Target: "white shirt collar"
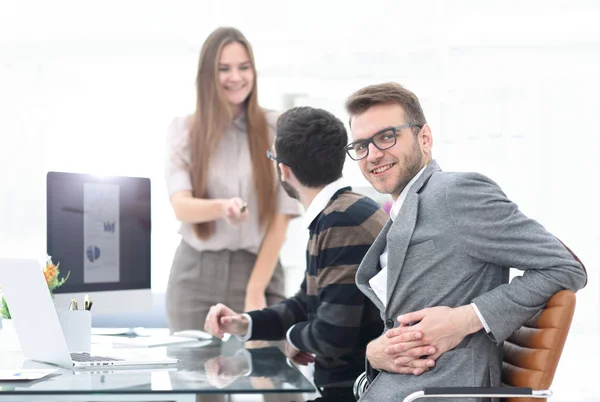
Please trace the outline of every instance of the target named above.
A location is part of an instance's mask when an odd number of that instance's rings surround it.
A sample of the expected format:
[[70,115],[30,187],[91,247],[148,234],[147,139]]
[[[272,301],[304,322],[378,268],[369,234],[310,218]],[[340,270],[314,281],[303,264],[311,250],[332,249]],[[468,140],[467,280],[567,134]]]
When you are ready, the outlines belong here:
[[330,183],[321,190],[315,197],[310,204],[305,213],[303,219],[303,225],[307,228],[309,228],[314,219],[323,211],[329,202],[332,196],[340,189],[348,186],[348,184],[343,177],[331,183]]
[[421,175],[425,169],[429,165],[425,165],[409,182],[402,191],[396,201],[394,202],[390,211],[390,216],[393,222],[398,214],[400,210],[410,188],[417,180]]

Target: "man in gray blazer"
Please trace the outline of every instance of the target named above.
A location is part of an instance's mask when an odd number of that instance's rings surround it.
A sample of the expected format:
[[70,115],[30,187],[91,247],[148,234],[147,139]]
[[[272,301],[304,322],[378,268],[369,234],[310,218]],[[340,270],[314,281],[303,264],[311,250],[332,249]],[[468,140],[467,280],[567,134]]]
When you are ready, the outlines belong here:
[[[562,289],[578,290],[585,285],[587,276],[583,267],[562,243],[535,221],[526,217],[492,180],[480,174],[443,172],[432,158],[433,137],[417,97],[410,91],[395,83],[385,83],[364,88],[350,96],[346,103],[353,140],[347,147],[348,156],[357,161],[364,176],[378,192],[391,194],[394,202],[388,222],[363,259],[356,276],[358,286],[379,308],[386,327],[384,334],[370,343],[367,350],[369,386],[360,401],[400,401],[411,392],[434,386],[500,386],[503,341],[544,306],[551,296]],[[509,283],[509,271],[512,267],[525,271]]]

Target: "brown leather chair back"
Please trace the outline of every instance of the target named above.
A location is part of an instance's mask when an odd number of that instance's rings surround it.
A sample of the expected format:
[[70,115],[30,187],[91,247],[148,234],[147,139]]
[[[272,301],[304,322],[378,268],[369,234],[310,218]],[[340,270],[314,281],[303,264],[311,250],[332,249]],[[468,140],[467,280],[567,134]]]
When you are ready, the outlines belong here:
[[[504,343],[504,354],[502,372],[502,381],[504,385],[530,388],[536,390],[545,390],[550,388],[570,327],[576,303],[575,293],[564,289],[553,296],[542,311],[527,322]],[[504,401],[511,402],[534,402],[545,401],[545,399],[521,398],[511,398]]]

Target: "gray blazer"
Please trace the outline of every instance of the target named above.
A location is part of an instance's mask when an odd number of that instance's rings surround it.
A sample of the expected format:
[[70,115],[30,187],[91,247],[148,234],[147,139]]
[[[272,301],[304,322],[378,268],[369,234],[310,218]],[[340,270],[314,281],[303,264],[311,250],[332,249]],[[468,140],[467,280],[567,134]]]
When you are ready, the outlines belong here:
[[[356,276],[358,286],[379,308],[387,328],[397,325],[397,315],[434,306],[456,307],[475,302],[490,329],[490,334],[482,330],[465,338],[461,344],[438,359],[434,368],[419,376],[381,372],[365,392],[360,401],[400,401],[410,393],[427,387],[454,386],[500,386],[502,342],[540,309],[553,294],[565,288],[576,291],[584,286],[586,277],[584,269],[558,240],[538,223],[522,214],[515,203],[511,202],[494,182],[480,173],[444,173],[433,160],[409,190],[407,197],[395,221],[388,222],[363,259]],[[387,305],[385,309],[367,282],[380,270],[379,257],[388,245]],[[517,268],[525,272],[508,283],[510,267]]]

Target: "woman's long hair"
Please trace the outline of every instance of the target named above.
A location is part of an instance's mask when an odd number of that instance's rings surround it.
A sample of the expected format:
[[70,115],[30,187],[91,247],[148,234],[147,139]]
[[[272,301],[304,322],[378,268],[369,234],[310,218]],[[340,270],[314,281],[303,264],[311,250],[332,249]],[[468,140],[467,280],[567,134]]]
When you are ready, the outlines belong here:
[[[247,131],[254,184],[258,198],[259,222],[261,226],[267,226],[274,214],[276,206],[274,169],[266,156],[266,152],[270,145],[269,140],[268,124],[264,112],[257,101],[257,75],[253,52],[250,44],[241,32],[235,28],[223,27],[214,31],[206,40],[201,51],[196,81],[197,97],[196,110],[189,130],[191,151],[190,170],[193,188],[193,196],[199,198],[209,198],[207,187],[208,176],[212,157],[224,133],[233,122],[233,112],[231,106],[224,97],[219,87],[218,65],[223,46],[236,42],[244,46],[248,54],[254,74],[251,92],[245,102],[247,121]],[[194,231],[199,238],[208,239],[214,232],[214,222],[202,222],[194,225]],[[226,172],[222,180],[227,180]]]

